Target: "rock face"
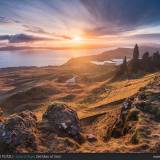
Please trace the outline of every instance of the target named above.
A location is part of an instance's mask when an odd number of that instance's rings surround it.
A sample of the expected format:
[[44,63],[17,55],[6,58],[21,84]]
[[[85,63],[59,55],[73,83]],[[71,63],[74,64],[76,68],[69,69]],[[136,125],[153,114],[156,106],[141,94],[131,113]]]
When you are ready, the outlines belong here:
[[14,114],[10,116],[6,119],[0,123],[0,142],[1,146],[0,148],[0,152],[6,151],[10,151],[11,152],[16,150],[16,147],[21,146],[32,148],[36,149],[36,139],[35,135],[36,123],[37,120],[35,116],[32,112],[28,111],[25,111],[18,114]]
[[128,133],[131,129],[131,127],[130,122],[132,121],[136,121],[137,119],[137,115],[140,113],[135,109],[131,109],[132,107],[132,105],[134,98],[135,97],[131,97],[127,99],[123,102],[119,115],[113,124],[109,127],[107,129],[104,136],[104,140],[109,140],[111,137],[118,138]]
[[[158,77],[156,77],[155,80],[144,88],[141,88],[141,91],[139,92],[137,97],[139,97],[134,101],[134,105],[140,110],[144,112],[149,113],[152,115],[155,120],[160,121],[160,109],[159,105],[160,103],[160,78]],[[142,98],[142,94],[143,92],[143,96]]]
[[146,128],[146,123],[151,122],[152,120],[152,124],[157,124],[160,120],[160,106],[159,108],[160,100],[160,78],[156,77],[153,82],[151,82],[147,85],[139,90],[135,95],[129,98],[124,101],[121,107],[121,111],[119,115],[113,124],[113,125],[107,128],[104,135],[104,140],[108,140],[112,137],[116,138],[120,138],[121,136],[130,135],[131,135],[131,140],[129,141],[133,144],[136,144],[140,142],[140,140],[144,140],[147,136],[151,135],[152,130],[149,129],[148,126]]
[[47,110],[44,114],[43,117],[43,121],[47,121],[49,127],[57,133],[57,134],[71,137],[74,139],[79,141],[81,139],[80,128],[80,122],[77,115],[76,111],[75,111],[67,106],[65,103],[56,102],[49,105]]

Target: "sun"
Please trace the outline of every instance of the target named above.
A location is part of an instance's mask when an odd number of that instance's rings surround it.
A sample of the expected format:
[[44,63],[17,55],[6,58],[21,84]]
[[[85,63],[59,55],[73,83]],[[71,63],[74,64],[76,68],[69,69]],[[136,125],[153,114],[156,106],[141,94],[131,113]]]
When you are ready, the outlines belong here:
[[76,37],[73,37],[72,41],[75,43],[81,43],[82,41],[82,37],[78,36],[74,36]]

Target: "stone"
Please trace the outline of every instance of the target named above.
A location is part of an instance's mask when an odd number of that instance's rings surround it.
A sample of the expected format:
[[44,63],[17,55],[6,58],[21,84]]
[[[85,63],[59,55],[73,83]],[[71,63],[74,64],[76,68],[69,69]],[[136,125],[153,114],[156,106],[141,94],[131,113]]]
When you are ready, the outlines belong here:
[[138,109],[134,108],[132,108],[129,112],[127,120],[130,121],[138,121],[138,117],[140,112]]
[[10,150],[15,151],[16,149],[16,147],[21,146],[29,147],[33,149],[34,148],[35,150],[36,146],[36,136],[35,138],[36,122],[35,116],[32,112],[28,111],[25,111],[18,114],[14,114],[10,116],[2,122],[0,124],[0,152],[3,151],[3,146],[7,147]]
[[153,152],[156,153],[160,153],[160,142],[159,142],[155,143],[155,145],[153,147]]
[[93,142],[97,141],[97,137],[95,135],[91,134],[89,134],[88,136],[87,134],[87,139],[89,142]]
[[49,104],[47,111],[43,114],[42,120],[43,118],[43,121],[47,121],[50,127],[51,128],[59,135],[72,137],[73,138],[77,140],[81,139],[81,137],[80,130],[81,132],[80,124],[80,120],[78,118],[76,111],[75,111],[69,107],[68,106],[66,103],[56,102]]
[[143,92],[139,92],[138,97],[139,100],[145,100],[147,98],[144,91]]
[[104,136],[104,140],[109,140],[109,138],[114,137],[114,138],[118,138],[126,134],[130,131],[131,128],[128,121],[128,116],[130,112],[131,108],[131,104],[130,103],[128,107],[128,104],[125,100],[126,104],[126,108],[124,105],[124,102],[122,108],[121,107],[121,111],[119,115],[113,125],[107,128],[107,129]]
[[133,101],[132,103],[133,100],[129,98],[127,99],[123,102],[123,108],[126,110],[130,109],[132,106]]

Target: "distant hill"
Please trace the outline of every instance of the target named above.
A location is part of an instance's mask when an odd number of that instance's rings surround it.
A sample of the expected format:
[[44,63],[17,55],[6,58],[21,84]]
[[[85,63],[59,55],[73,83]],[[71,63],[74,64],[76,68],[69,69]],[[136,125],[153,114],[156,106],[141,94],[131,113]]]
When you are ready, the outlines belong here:
[[64,65],[71,65],[79,63],[84,63],[92,61],[104,61],[113,59],[118,58],[116,59],[121,58],[123,58],[121,57],[127,56],[127,58],[130,58],[132,54],[132,49],[128,48],[117,48],[117,49],[104,52],[100,54],[94,55],[85,56],[73,58],[72,58]]
[[[85,56],[73,58],[72,58],[64,65],[73,65],[79,63],[84,63],[92,61],[105,61],[115,59],[120,59],[125,57],[126,56],[127,58],[131,58],[132,57],[133,49],[134,48],[117,48],[117,49],[106,51],[100,54],[94,55]],[[159,51],[160,51],[160,48],[154,47],[143,46],[141,47],[140,48],[140,53],[142,54],[147,51],[152,55],[154,52]]]

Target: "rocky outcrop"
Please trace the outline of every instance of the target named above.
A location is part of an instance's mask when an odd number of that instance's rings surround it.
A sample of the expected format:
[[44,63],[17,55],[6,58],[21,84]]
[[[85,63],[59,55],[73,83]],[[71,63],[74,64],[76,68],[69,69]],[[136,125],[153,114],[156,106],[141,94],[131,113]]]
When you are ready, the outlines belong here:
[[3,120],[0,124],[0,152],[12,152],[16,151],[16,148],[20,146],[24,147],[28,147],[35,150],[37,146],[36,141],[36,136],[35,136],[37,121],[36,117],[32,112],[28,111],[25,111],[18,114],[14,114]]
[[66,136],[71,137],[77,141],[82,141],[81,130],[80,126],[80,122],[77,115],[76,111],[75,111],[67,106],[65,103],[57,102],[55,102],[49,105],[47,110],[43,115],[43,121],[46,125],[45,126],[57,134],[61,136]]
[[154,81],[145,87],[140,89],[140,91],[137,96],[136,100],[134,102],[135,107],[140,110],[147,113],[151,114],[156,121],[160,121],[160,106],[159,108],[160,100],[160,82],[159,77],[156,77]]
[[118,138],[128,133],[132,129],[132,125],[131,125],[133,121],[137,121],[138,119],[138,117],[139,111],[136,109],[135,108],[131,109],[132,103],[131,104],[130,99],[127,99],[123,104],[122,109],[121,107],[121,111],[119,115],[115,121],[112,126],[108,127],[106,131],[104,136],[104,140],[109,140],[111,137]]
[[[13,114],[7,117],[3,117],[3,113],[1,110],[0,119],[1,117],[0,126],[0,152],[10,152],[8,153],[15,152],[38,152],[38,151],[42,152],[46,151],[50,152],[49,146],[51,147],[53,152],[56,151],[60,151],[61,147],[66,148],[67,144],[70,151],[73,148],[79,148],[77,143],[83,143],[84,139],[81,132],[80,121],[77,115],[78,114],[65,103],[55,102],[56,103],[51,103],[45,113],[43,114],[42,121],[38,122],[36,117],[33,112],[29,111],[25,111],[15,114]],[[54,145],[58,145],[59,147],[55,149]],[[62,144],[59,143],[60,138]]]
[[[131,59],[127,62],[125,56],[123,63],[117,67],[116,73],[113,79],[113,80],[128,79],[136,78],[142,76],[147,73],[152,73],[156,72],[160,70],[160,55],[159,51],[156,52],[151,54],[151,56],[149,52],[145,52],[143,55],[142,53],[140,54],[138,45],[136,44],[133,50],[133,55]],[[139,56],[142,55],[141,57]]]
[[140,89],[137,94],[129,98],[124,101],[121,107],[121,111],[119,115],[115,121],[112,126],[108,127],[105,133],[104,138],[105,140],[109,140],[112,137],[116,138],[120,138],[121,136],[125,136],[126,134],[130,134],[131,136],[130,141],[133,145],[139,143],[139,139],[144,137],[146,138],[152,132],[147,128],[145,127],[146,123],[146,122],[155,120],[155,123],[160,121],[160,105],[159,107],[160,101],[160,78],[156,77],[153,82],[151,82],[146,86]]

